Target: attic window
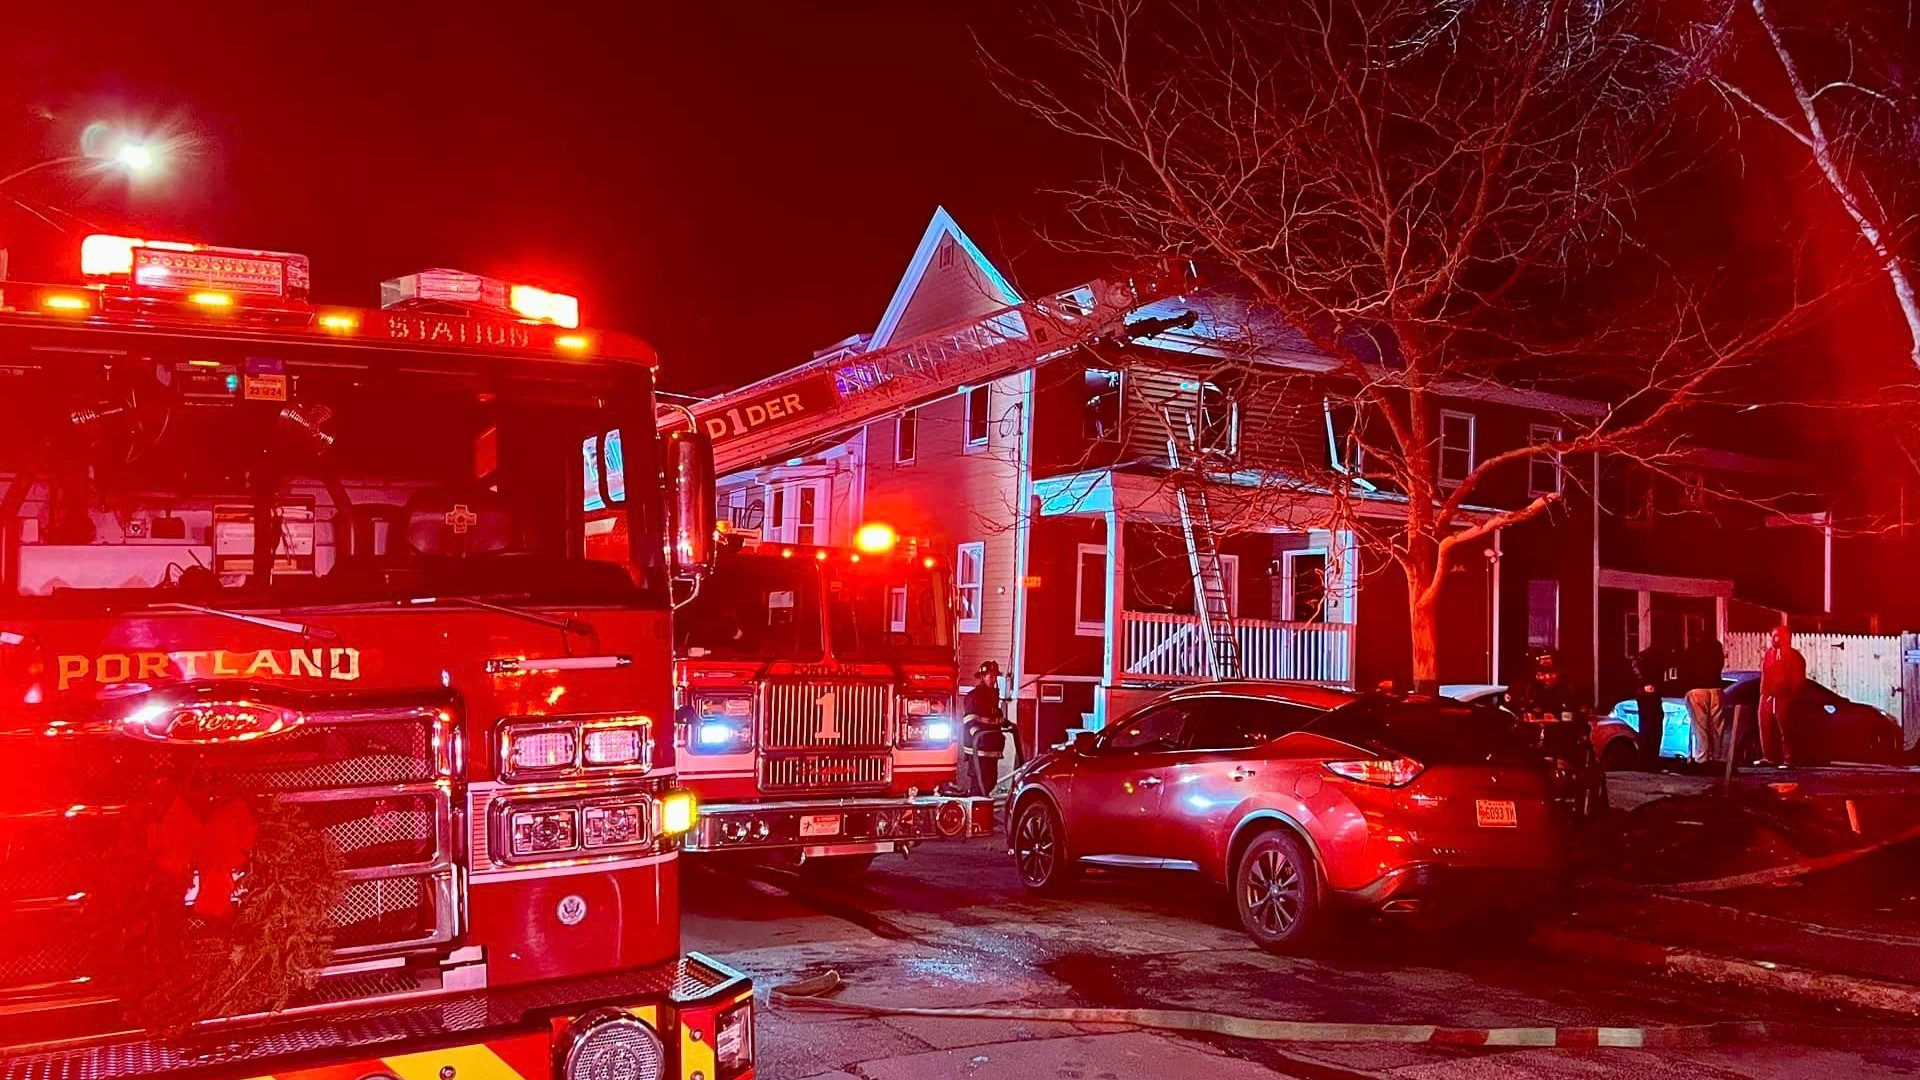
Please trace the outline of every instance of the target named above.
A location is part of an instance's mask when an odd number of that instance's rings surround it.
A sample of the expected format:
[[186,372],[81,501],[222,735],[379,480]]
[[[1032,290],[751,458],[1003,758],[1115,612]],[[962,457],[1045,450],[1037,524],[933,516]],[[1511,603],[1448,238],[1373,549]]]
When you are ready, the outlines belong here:
[[954,263],[956,245],[952,238],[948,237],[942,240],[938,248],[938,267],[942,270],[950,269]]

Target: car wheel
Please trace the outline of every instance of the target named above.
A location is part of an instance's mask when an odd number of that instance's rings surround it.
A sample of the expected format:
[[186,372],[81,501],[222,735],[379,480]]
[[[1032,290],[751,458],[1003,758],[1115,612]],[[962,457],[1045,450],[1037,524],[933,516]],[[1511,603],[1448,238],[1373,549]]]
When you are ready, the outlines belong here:
[[1075,875],[1075,868],[1067,857],[1064,827],[1051,804],[1044,798],[1034,798],[1020,807],[1012,831],[1012,845],[1017,869],[1024,885],[1030,890],[1042,893],[1057,892],[1066,886]]
[[1244,928],[1256,944],[1267,951],[1281,953],[1296,952],[1310,944],[1319,931],[1323,919],[1314,863],[1303,845],[1289,833],[1276,829],[1257,836],[1243,853],[1234,874],[1234,904]]
[[1607,771],[1629,771],[1638,767],[1638,749],[1631,740],[1624,738],[1616,738],[1607,744],[1602,755],[1602,767]]
[[848,855],[808,858],[798,866],[798,873],[803,879],[818,883],[847,883],[861,878],[875,862],[877,854]]

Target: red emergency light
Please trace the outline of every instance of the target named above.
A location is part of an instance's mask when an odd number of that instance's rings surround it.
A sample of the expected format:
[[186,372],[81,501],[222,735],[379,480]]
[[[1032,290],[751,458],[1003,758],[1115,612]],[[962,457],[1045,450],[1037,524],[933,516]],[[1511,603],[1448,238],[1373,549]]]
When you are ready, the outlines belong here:
[[182,294],[205,306],[232,306],[207,304],[201,297],[236,296],[262,297],[286,300],[305,300],[309,292],[310,272],[307,256],[297,254],[95,234],[84,237],[81,248],[82,275],[130,284],[136,293]]

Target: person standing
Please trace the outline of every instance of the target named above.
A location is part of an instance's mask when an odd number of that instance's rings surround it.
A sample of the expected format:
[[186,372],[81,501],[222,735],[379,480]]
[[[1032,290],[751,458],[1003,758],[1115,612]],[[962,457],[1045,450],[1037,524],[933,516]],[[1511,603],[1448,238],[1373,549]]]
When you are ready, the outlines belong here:
[[1690,759],[1696,764],[1703,764],[1715,759],[1719,753],[1724,727],[1724,700],[1722,675],[1725,664],[1725,651],[1718,638],[1705,634],[1688,647],[1684,669],[1686,692],[1685,698],[1692,725],[1693,735]]
[[1805,687],[1807,679],[1805,657],[1792,645],[1790,628],[1783,623],[1772,630],[1772,644],[1764,654],[1761,668],[1758,721],[1763,763],[1789,769],[1794,762],[1790,731],[1793,704]]
[[976,674],[976,682],[965,695],[963,705],[962,777],[965,781],[967,795],[990,796],[998,782],[1000,761],[1004,753],[1007,727],[999,692],[1000,670],[996,662],[990,660],[981,664]]
[[1635,697],[1637,715],[1639,719],[1638,741],[1642,770],[1655,772],[1659,767],[1665,723],[1664,695],[1669,686],[1672,673],[1674,650],[1657,639],[1635,657],[1636,690]]

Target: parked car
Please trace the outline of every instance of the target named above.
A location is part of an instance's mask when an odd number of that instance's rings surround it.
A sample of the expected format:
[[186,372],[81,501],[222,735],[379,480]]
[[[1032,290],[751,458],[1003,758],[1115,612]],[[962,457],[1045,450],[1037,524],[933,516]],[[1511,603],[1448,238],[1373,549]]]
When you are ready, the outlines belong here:
[[[1605,770],[1620,770],[1634,767],[1638,763],[1637,706],[1630,700],[1616,706],[1607,714],[1593,716],[1591,723],[1591,735],[1596,758]],[[1509,686],[1497,684],[1451,684],[1440,687],[1441,696],[1470,704],[1483,705],[1512,712],[1508,705]],[[1683,699],[1668,699],[1664,747],[1682,747],[1691,730],[1690,720]],[[1686,755],[1680,750],[1666,751],[1666,756],[1679,758]],[[1622,704],[1627,711],[1621,714]]]
[[[1877,708],[1847,699],[1810,679],[1789,712],[1789,737],[1795,749],[1796,764],[1817,765],[1845,762],[1872,764],[1899,764],[1903,762],[1903,732],[1898,722]],[[1732,724],[1736,707],[1743,710],[1739,761],[1748,762],[1759,758],[1759,742],[1754,720],[1757,711],[1759,675],[1755,672],[1728,672],[1725,680],[1724,703],[1727,724]],[[1666,722],[1662,757],[1683,757],[1693,735],[1690,717],[1683,696],[1662,699]],[[1638,731],[1638,706],[1630,699],[1615,704],[1611,715],[1622,723]]]
[[1097,732],[1081,732],[1070,746],[1041,755],[1016,773],[1009,822],[1009,849],[1024,884],[1035,892],[1059,889],[1087,865],[1197,870],[1228,886],[1243,926],[1254,942],[1271,951],[1293,951],[1321,933],[1336,904],[1391,914],[1430,916],[1538,904],[1559,887],[1566,865],[1565,831],[1549,806],[1548,779],[1537,754],[1499,713],[1442,699],[1355,695],[1297,684],[1237,682],[1198,685],[1169,693]]

